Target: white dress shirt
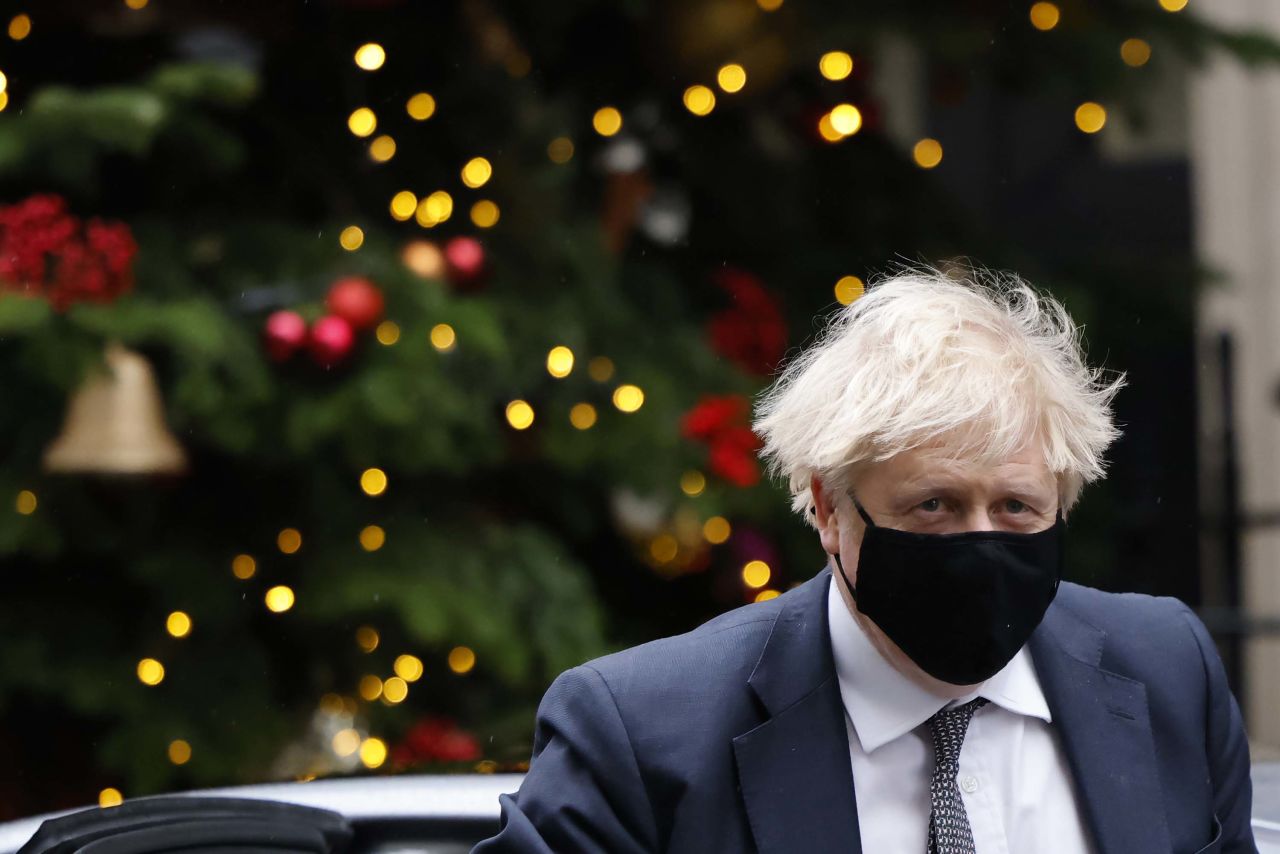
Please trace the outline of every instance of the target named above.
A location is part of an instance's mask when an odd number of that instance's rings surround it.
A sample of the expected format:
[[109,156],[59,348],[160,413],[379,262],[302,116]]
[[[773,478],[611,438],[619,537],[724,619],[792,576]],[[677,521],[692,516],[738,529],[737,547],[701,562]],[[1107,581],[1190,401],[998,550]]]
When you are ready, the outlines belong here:
[[894,668],[876,649],[844,603],[834,578],[829,589],[828,608],[832,647],[846,719],[862,848],[868,854],[925,854],[930,811],[929,781],[934,765],[932,742],[925,722],[942,707],[984,697],[990,702],[974,714],[961,751],[957,783],[970,821],[977,854],[1093,854],[1073,789],[1071,773],[1060,745],[1028,650],[1024,646],[1006,667],[965,697],[949,702],[930,693]]

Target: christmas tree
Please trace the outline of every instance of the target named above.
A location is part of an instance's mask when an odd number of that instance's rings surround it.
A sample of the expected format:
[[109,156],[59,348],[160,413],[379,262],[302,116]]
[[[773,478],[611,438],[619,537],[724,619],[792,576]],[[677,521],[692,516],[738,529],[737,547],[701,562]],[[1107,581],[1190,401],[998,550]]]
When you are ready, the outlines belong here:
[[[681,629],[810,577],[823,563],[812,534],[789,515],[785,486],[760,480],[750,401],[820,316],[858,298],[867,278],[898,256],[940,263],[960,255],[1022,271],[1066,300],[1103,348],[1131,333],[1102,309],[1103,298],[1142,303],[1152,335],[1187,314],[1195,269],[1187,256],[1163,261],[1160,289],[1131,282],[1132,256],[1046,261],[1017,248],[968,211],[938,176],[954,164],[944,137],[897,146],[884,129],[897,106],[879,97],[876,54],[886,39],[906,39],[927,61],[930,96],[953,104],[976,86],[1062,106],[1057,119],[1086,147],[1113,122],[1142,123],[1143,90],[1158,67],[1224,49],[1249,62],[1274,62],[1280,49],[1262,35],[1222,32],[1198,20],[1184,1],[815,3],[727,0],[693,3],[417,4],[387,0],[223,6],[133,0],[56,5],[10,19],[0,109],[0,386],[3,390],[0,555],[10,590],[0,603],[0,756],[18,770],[0,791],[11,814],[175,788],[366,771],[519,769],[528,755],[533,708],[556,672],[611,649]],[[1093,571],[1107,577],[1105,490],[1097,502]]]

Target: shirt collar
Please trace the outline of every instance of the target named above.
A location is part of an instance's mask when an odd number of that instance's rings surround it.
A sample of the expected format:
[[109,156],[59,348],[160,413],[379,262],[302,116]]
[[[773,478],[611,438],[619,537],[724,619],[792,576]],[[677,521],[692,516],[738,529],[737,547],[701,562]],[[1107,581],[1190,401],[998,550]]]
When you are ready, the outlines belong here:
[[1011,712],[1051,722],[1051,716],[1029,653],[1025,645],[1004,668],[968,695],[951,702],[934,695],[900,672],[875,648],[844,602],[833,576],[828,593],[828,618],[833,654],[842,700],[864,751],[869,753],[914,729],[943,707],[981,697]]

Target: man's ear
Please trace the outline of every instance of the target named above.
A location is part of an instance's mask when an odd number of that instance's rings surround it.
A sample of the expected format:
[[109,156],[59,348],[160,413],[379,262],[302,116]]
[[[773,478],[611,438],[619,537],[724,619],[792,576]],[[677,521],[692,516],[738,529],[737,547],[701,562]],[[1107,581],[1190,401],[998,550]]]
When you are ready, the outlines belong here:
[[824,550],[830,554],[836,554],[840,551],[839,536],[839,522],[835,512],[834,501],[835,497],[816,474],[811,476],[810,487],[814,505],[815,522]]

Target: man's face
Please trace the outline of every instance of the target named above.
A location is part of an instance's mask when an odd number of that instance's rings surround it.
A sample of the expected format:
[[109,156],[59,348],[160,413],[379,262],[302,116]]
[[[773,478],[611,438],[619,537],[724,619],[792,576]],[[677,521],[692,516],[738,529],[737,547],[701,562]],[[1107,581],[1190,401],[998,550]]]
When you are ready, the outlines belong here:
[[[877,526],[923,533],[951,533],[967,531],[1005,531],[1027,533],[1045,530],[1054,524],[1059,502],[1057,482],[1034,443],[993,465],[960,459],[946,442],[936,442],[870,465],[854,481],[855,496]],[[813,487],[822,544],[829,555],[838,553],[851,582],[857,586],[858,554],[866,527],[846,496],[832,496],[816,478]],[[845,602],[882,654],[900,671],[940,696],[962,696],[971,686],[953,686],[935,679],[922,671],[871,620],[860,614],[837,572],[834,576]]]

